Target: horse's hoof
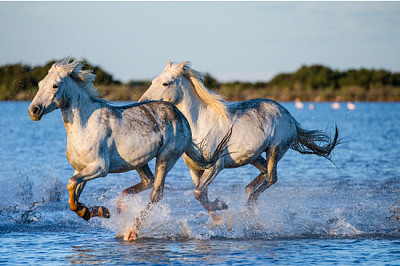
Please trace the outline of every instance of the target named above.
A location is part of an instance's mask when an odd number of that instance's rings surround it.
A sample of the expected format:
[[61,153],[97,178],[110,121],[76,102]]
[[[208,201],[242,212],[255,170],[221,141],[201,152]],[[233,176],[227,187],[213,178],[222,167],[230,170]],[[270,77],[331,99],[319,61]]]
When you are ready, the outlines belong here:
[[90,215],[91,217],[95,217],[110,218],[111,216],[110,212],[109,211],[106,207],[102,206],[96,206],[91,208],[90,209]]
[[123,239],[124,237],[124,235],[122,231],[119,231],[115,236],[116,239]]
[[103,207],[100,207],[99,210],[101,209],[101,214],[103,218],[110,218],[111,216],[110,212],[107,208]]
[[225,202],[221,201],[218,197],[216,200],[212,202],[212,210],[224,210],[228,209],[228,205]]
[[228,209],[228,206],[225,202],[221,201],[218,203],[218,205],[220,209],[218,210],[224,210]]
[[128,242],[133,241],[135,241],[137,238],[138,234],[135,230],[129,229],[128,228],[124,236],[123,240]]

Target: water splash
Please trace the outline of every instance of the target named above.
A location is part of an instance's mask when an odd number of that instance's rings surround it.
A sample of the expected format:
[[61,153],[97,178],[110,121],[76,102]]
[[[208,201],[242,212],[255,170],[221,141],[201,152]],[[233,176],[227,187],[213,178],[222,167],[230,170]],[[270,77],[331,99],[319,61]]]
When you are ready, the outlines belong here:
[[[215,224],[208,214],[193,197],[193,191],[191,187],[176,189],[172,184],[167,184],[164,198],[152,208],[143,223],[142,229],[139,233],[139,238],[170,239],[208,239],[213,238],[246,239],[305,238],[349,238],[379,235],[383,237],[398,236],[398,222],[389,219],[398,209],[392,200],[396,195],[398,181],[388,180],[358,183],[332,179],[327,184],[304,187],[296,186],[290,182],[280,182],[260,197],[260,202],[250,211],[246,206],[243,186],[232,185],[226,189],[231,192],[220,197],[229,204],[229,210],[217,212],[221,218],[219,224]],[[8,188],[9,197],[4,197],[0,204],[0,228],[8,227],[10,231],[25,225],[25,230],[36,227],[45,228],[51,227],[55,230],[66,230],[78,227],[82,230],[105,229],[115,234],[122,233],[134,222],[148,201],[150,190],[127,199],[128,212],[117,214],[117,202],[123,186],[111,180],[98,182],[99,186],[87,186],[81,198],[88,206],[105,205],[111,212],[111,219],[91,219],[88,224],[68,209],[68,195],[65,185],[49,170],[40,181],[30,176],[28,172],[17,172],[19,182],[12,182]],[[220,193],[221,187],[215,185],[209,192],[211,199]],[[114,185],[104,185],[100,182],[113,183]]]

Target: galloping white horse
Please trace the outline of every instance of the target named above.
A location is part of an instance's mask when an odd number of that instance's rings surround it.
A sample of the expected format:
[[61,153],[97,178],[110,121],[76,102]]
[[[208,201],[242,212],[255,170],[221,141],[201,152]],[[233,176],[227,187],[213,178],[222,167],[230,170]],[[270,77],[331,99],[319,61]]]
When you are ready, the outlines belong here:
[[[184,155],[184,161],[190,169],[191,176],[196,186],[194,193],[196,198],[200,201],[203,207],[216,219],[212,211],[226,209],[227,205],[218,199],[213,202],[208,201],[207,187],[221,170],[225,168],[236,168],[247,164],[251,164],[259,169],[261,173],[251,183],[246,186],[247,200],[249,204],[257,201],[260,194],[277,181],[277,164],[289,148],[293,149],[303,154],[315,154],[329,159],[331,152],[338,143],[338,133],[337,126],[333,140],[321,132],[316,130],[309,131],[301,128],[299,124],[281,104],[269,99],[256,99],[235,103],[225,104],[220,96],[208,90],[202,83],[202,75],[190,67],[189,62],[177,63],[169,62],[161,75],[154,79],[150,87],[138,101],[161,100],[173,103],[187,118],[191,127],[194,141],[199,141],[207,138],[203,147],[204,154],[210,154],[224,135],[227,130],[233,126],[233,131],[227,146],[228,155],[220,158],[213,167],[206,169],[195,162],[190,158]],[[265,151],[266,159],[261,156]],[[318,145],[315,141],[325,143]]]
[[[68,182],[69,200],[70,209],[87,221],[92,217],[99,217],[110,218],[110,212],[104,206],[88,207],[78,201],[86,182],[99,177],[104,177],[109,173],[118,173],[136,169],[141,178],[141,182],[124,190],[118,203],[119,208],[123,209],[122,196],[129,194],[135,194],[147,189],[153,187],[149,203],[136,221],[136,225],[126,233],[125,240],[135,239],[143,218],[152,204],[162,199],[165,177],[183,153],[204,167],[211,165],[218,159],[225,147],[223,141],[212,157],[208,162],[192,141],[191,130],[187,120],[175,106],[167,102],[151,102],[134,104],[118,107],[111,106],[104,100],[98,99],[96,91],[92,87],[95,75],[88,71],[82,70],[83,60],[79,59],[70,63],[68,58],[54,64],[50,69],[47,75],[39,84],[39,89],[28,110],[31,120],[38,121],[44,115],[60,107],[67,134],[67,144],[66,155],[75,172]],[[147,163],[156,156],[155,178]]]

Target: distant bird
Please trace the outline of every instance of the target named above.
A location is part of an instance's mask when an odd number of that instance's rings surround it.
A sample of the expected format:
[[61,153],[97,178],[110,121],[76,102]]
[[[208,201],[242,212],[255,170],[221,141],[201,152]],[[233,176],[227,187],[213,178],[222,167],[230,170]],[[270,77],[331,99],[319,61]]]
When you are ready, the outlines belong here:
[[356,108],[355,104],[351,103],[353,102],[348,101],[347,104],[347,108],[352,111],[353,110],[357,109]]
[[334,104],[333,102],[331,106],[332,108],[332,109],[336,110],[340,109],[340,103],[338,102],[334,102]]
[[298,109],[303,109],[304,105],[300,100],[301,99],[296,98],[295,101],[295,107]]

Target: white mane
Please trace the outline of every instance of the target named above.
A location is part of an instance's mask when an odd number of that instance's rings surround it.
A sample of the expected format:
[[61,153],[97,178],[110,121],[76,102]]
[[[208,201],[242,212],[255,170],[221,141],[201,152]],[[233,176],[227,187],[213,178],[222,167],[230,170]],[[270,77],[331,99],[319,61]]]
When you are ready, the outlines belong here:
[[164,70],[171,74],[175,77],[182,75],[192,82],[195,92],[199,97],[202,102],[209,106],[213,108],[224,118],[228,119],[229,115],[228,114],[227,107],[224,103],[224,98],[221,96],[209,90],[204,86],[203,82],[204,78],[202,74],[195,70],[190,67],[190,62],[186,61],[181,63],[172,63],[169,61]]
[[61,61],[54,63],[50,69],[49,73],[53,72],[64,73],[68,74],[73,79],[79,82],[81,88],[88,93],[89,96],[93,99],[97,99],[98,95],[98,91],[93,87],[93,83],[95,79],[96,75],[90,70],[81,70],[84,65],[84,59],[77,59],[70,63],[70,58],[66,58]]

